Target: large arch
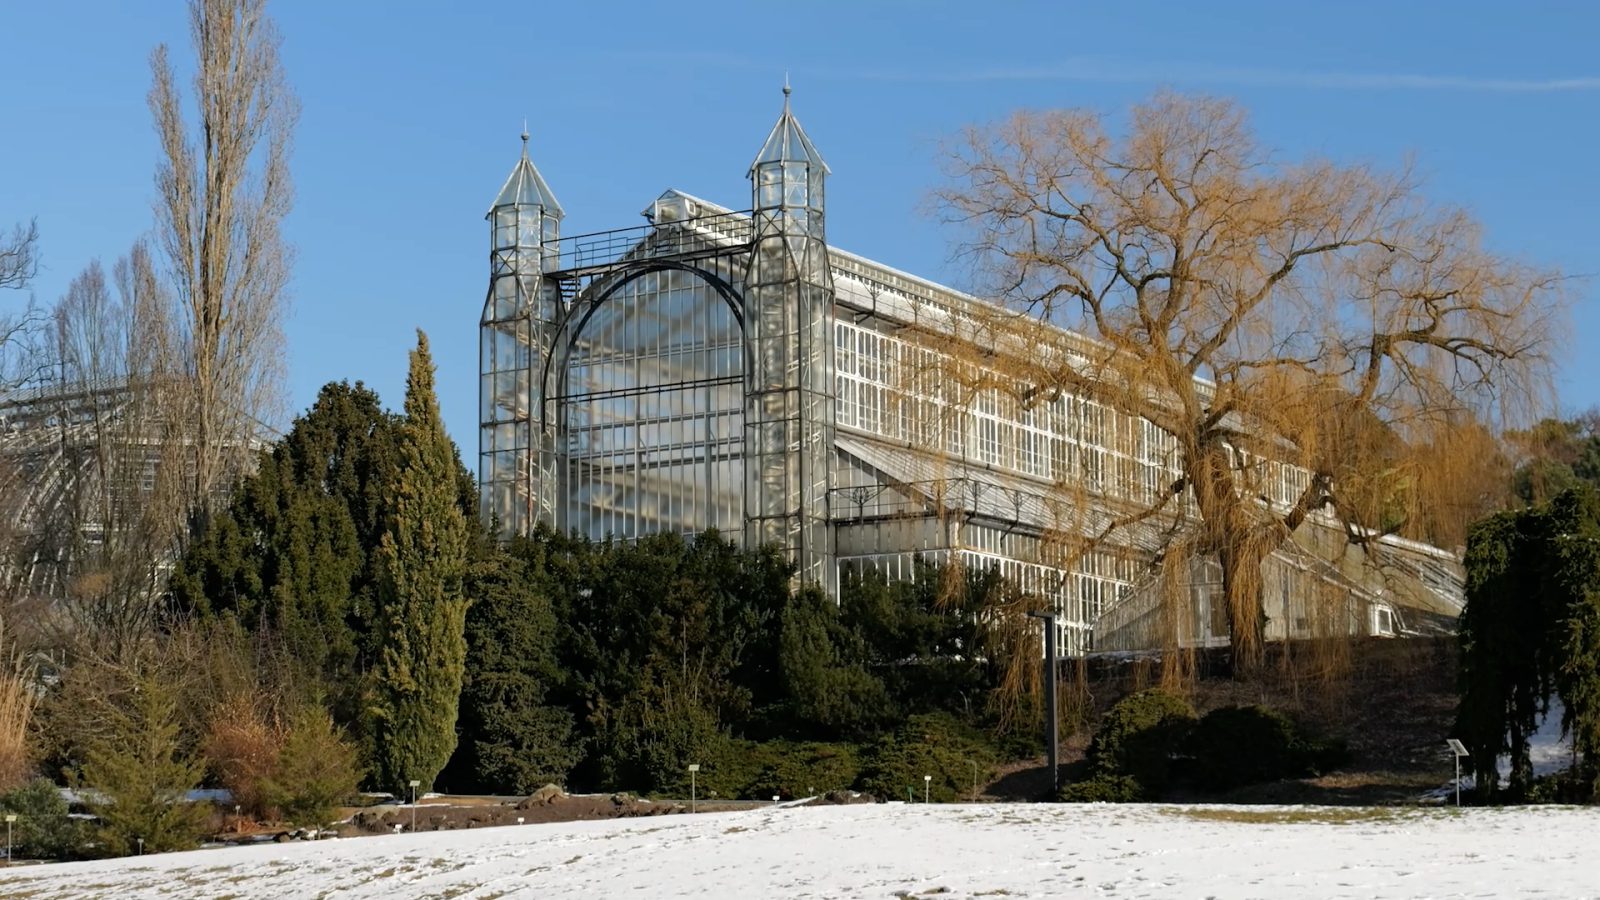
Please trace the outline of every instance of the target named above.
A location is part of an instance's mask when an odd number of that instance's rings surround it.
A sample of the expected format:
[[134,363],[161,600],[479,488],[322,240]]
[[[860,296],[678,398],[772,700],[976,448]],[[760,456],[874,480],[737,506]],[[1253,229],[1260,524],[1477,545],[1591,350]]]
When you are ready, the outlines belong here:
[[736,261],[722,258],[693,265],[670,261],[647,261],[611,274],[582,292],[557,329],[544,374],[558,481],[557,527],[596,538],[633,538],[658,531],[698,532],[709,526],[737,536],[743,525],[745,374],[749,369]]

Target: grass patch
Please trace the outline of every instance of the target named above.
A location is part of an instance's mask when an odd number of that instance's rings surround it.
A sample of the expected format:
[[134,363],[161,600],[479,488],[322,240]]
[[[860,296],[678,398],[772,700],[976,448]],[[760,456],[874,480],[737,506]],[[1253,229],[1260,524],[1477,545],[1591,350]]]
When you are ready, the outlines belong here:
[[[1350,807],[1282,808],[1208,807],[1161,810],[1164,815],[1199,821],[1270,825],[1285,824],[1330,824],[1337,825],[1391,822],[1440,815],[1441,811],[1399,807]],[[1455,815],[1452,811],[1444,811],[1444,815]]]

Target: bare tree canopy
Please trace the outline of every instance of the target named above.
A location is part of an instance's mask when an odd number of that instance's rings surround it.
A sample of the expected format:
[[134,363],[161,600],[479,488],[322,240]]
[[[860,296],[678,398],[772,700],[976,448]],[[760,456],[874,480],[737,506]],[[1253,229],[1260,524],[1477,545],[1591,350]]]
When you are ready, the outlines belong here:
[[[952,187],[939,195],[947,218],[969,229],[965,248],[978,267],[981,291],[998,301],[989,345],[1031,347],[1006,362],[1023,398],[1067,391],[1104,398],[1172,435],[1181,478],[1159,502],[1188,504],[1188,546],[1219,561],[1236,660],[1247,667],[1261,655],[1260,563],[1312,517],[1331,522],[1357,544],[1387,532],[1445,541],[1504,488],[1470,478],[1495,477],[1492,427],[1532,411],[1548,381],[1549,351],[1563,302],[1560,274],[1496,254],[1484,246],[1481,225],[1464,211],[1425,202],[1409,177],[1317,160],[1286,162],[1256,142],[1240,109],[1229,101],[1164,94],[1133,109],[1124,134],[1111,134],[1100,115],[1079,111],[1023,112],[996,126],[968,130],[951,154]],[[1073,328],[1091,339],[1071,340],[1043,323]],[[1268,480],[1293,488],[1276,499]],[[1131,510],[1125,523],[1153,514],[1153,510]]]
[[36,220],[29,222],[26,226],[19,224],[14,227],[10,235],[0,235],[0,288],[24,289],[38,271],[38,230]]
[[265,11],[265,0],[190,0],[189,12],[196,67],[193,86],[197,117],[191,126],[164,44],[152,56],[154,83],[148,98],[164,155],[158,168],[156,208],[159,238],[178,311],[176,356],[192,393],[194,501],[205,504],[247,449],[261,422],[276,416],[281,399],[283,340],[281,328],[292,256],[279,228],[293,201],[288,166],[291,134],[299,109],[279,67],[279,35]]

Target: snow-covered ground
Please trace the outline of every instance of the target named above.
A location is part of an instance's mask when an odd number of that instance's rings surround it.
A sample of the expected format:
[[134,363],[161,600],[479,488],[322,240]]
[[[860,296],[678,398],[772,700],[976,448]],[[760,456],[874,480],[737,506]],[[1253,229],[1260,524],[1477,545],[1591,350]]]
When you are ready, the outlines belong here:
[[[203,851],[10,870],[0,874],[0,896],[33,898],[476,898],[953,898],[986,897],[1225,898],[1600,897],[1600,866],[1592,851],[1600,810],[1565,808],[1369,810],[1251,807],[888,804],[778,809],[415,834]],[[1228,821],[1243,814],[1280,821]]]

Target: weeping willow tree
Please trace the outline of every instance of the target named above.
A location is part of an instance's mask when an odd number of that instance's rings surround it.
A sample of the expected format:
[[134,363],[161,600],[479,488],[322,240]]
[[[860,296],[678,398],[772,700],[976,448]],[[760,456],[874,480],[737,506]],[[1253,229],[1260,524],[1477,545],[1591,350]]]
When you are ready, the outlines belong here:
[[[1451,545],[1498,500],[1492,428],[1541,397],[1548,382],[1549,346],[1562,305],[1560,275],[1487,250],[1479,223],[1463,210],[1426,201],[1409,176],[1320,160],[1286,161],[1255,140],[1240,109],[1228,101],[1163,94],[1133,109],[1120,135],[1098,114],[1080,111],[1026,112],[962,135],[950,157],[952,184],[939,195],[947,218],[966,229],[964,247],[991,308],[956,324],[956,345],[972,348],[973,366],[952,365],[943,378],[976,372],[968,389],[995,392],[1026,415],[1070,397],[1082,447],[1104,446],[1054,470],[1062,522],[1054,541],[1058,566],[1071,569],[1092,553],[1123,547],[1157,564],[1155,576],[1181,595],[1195,558],[1215,567],[1215,619],[1229,636],[1236,673],[1260,668],[1266,631],[1264,562],[1296,541],[1327,544],[1316,528],[1340,538],[1339,553],[1395,534]],[[1319,612],[1337,632],[1340,609]]]

